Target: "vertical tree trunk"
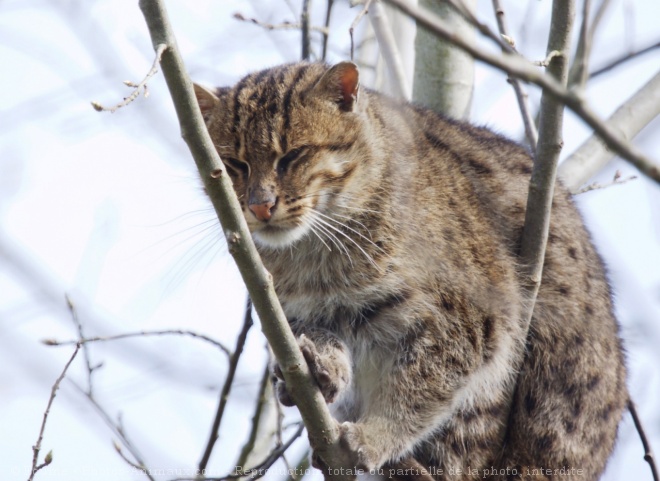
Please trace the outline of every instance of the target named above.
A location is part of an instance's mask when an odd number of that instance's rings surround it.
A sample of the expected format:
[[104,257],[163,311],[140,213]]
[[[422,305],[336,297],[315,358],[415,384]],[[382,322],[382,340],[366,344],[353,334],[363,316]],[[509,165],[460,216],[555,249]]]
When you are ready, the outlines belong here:
[[[413,100],[454,118],[467,119],[470,113],[474,79],[474,61],[470,56],[450,43],[435,36],[422,28],[418,27],[415,42],[415,64],[413,88]],[[461,34],[474,38],[476,30],[446,2],[439,0],[419,0],[419,5],[428,9],[445,19],[457,28]],[[476,5],[476,0],[464,0],[464,4],[473,11]]]

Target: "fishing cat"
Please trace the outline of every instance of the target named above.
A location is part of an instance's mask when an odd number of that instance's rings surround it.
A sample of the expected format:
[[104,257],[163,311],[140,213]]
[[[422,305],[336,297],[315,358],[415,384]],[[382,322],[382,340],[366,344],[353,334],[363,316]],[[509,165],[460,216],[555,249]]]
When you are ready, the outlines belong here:
[[[627,394],[622,350],[604,269],[567,191],[557,186],[542,283],[528,337],[523,326],[526,301],[517,266],[532,158],[522,147],[486,129],[449,119],[423,107],[391,99],[359,85],[359,70],[353,63],[343,62],[331,67],[318,63],[295,63],[248,74],[236,86],[211,91],[195,85],[198,102],[215,145],[228,170],[251,232],[267,269],[271,272],[280,301],[312,371],[341,428],[342,441],[354,452],[358,468],[373,469],[407,460],[427,468],[435,479],[544,479],[548,475],[586,480],[598,479],[612,449]],[[275,365],[276,387],[282,404],[292,405],[281,374]]]

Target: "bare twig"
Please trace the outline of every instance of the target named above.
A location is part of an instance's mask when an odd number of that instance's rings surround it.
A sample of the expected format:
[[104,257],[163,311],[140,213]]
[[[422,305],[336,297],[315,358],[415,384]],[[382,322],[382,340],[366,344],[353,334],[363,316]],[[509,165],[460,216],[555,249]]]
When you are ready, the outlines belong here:
[[645,453],[644,458],[648,463],[650,467],[654,481],[660,481],[660,476],[649,441],[643,428],[641,421],[637,412],[635,403],[629,398],[628,404],[628,408],[631,414],[633,421],[638,432],[644,448]]
[[235,464],[236,467],[244,467],[250,455],[254,449],[257,440],[257,436],[261,425],[262,416],[265,408],[271,400],[268,387],[269,387],[271,373],[268,364],[267,364],[262,377],[257,397],[257,400],[251,424],[251,430],[248,439],[244,445],[238,458]]
[[591,5],[591,0],[583,0],[582,19],[578,43],[574,59],[569,71],[568,86],[583,89],[588,78],[588,67],[592,41],[595,30],[589,28],[590,11]]
[[391,84],[394,90],[393,95],[402,99],[408,98],[409,89],[404,68],[390,25],[383,7],[379,0],[376,0],[372,2],[368,12],[373,29],[378,41],[379,48],[387,66],[391,80]]
[[542,73],[527,61],[518,56],[494,54],[483,49],[475,42],[460,35],[449,25],[425,9],[413,6],[402,0],[384,0],[398,8],[416,20],[418,25],[428,29],[441,37],[449,40],[458,47],[466,51],[476,59],[480,60],[513,76],[540,86],[549,94],[559,99],[572,110],[602,138],[609,148],[634,165],[647,176],[660,184],[660,165],[650,159],[637,148],[624,140],[617,132],[601,120],[585,103],[582,97],[575,92],[569,91],[550,76]]
[[590,80],[605,73],[625,63],[638,57],[653,51],[654,50],[660,48],[660,40],[646,47],[631,53],[628,53],[618,58],[606,65],[594,71],[589,74]]
[[515,50],[515,46],[507,40],[507,36],[498,35],[497,33],[493,32],[488,25],[482,22],[476,17],[471,9],[466,6],[464,0],[445,0],[452,8],[477,29],[480,33],[494,42],[503,51],[513,53]]
[[[563,143],[562,134],[564,103],[544,89],[541,100],[539,131],[539,137],[529,189],[525,218],[521,242],[520,260],[524,270],[523,283],[528,295],[529,305],[526,320],[528,330],[532,317],[536,296],[540,287],[550,222],[550,215],[558,162]],[[553,76],[560,85],[566,85],[569,67],[568,62],[571,33],[575,12],[574,0],[553,0],[550,31],[547,52],[560,52],[553,57],[547,68],[548,74]]]
[[[96,399],[81,387],[77,383],[73,382],[74,387],[87,398],[106,424],[114,433],[119,439],[123,445],[130,453],[136,461],[130,461],[123,452],[118,452],[120,456],[131,466],[138,469],[144,473],[150,481],[155,481],[155,478],[150,474],[150,470],[147,468],[142,456],[137,448],[131,441],[126,434],[124,429],[119,422],[115,423],[112,418]],[[113,442],[116,451],[117,442]]]
[[84,341],[83,342],[84,337],[82,325],[79,319],[75,306],[69,296],[65,294],[65,299],[73,321],[78,333],[79,338],[76,343],[82,346],[88,377],[88,387],[87,391],[90,396],[93,394],[93,382],[92,384],[93,371],[99,366],[93,367],[91,363],[88,347]]
[[322,48],[322,60],[325,61],[326,59],[328,46],[329,34],[329,26],[331,18],[332,9],[334,4],[334,0],[327,0],[327,5],[325,21],[325,27],[326,31],[323,35]]
[[349,29],[350,43],[351,41],[350,52],[350,59],[354,61],[354,31],[357,26],[366,13],[368,13],[370,5],[373,0],[366,0],[363,8],[356,16],[351,25]]
[[109,336],[100,336],[75,340],[60,341],[53,339],[43,339],[42,343],[51,346],[59,346],[75,344],[79,342],[82,344],[97,342],[104,342],[124,339],[134,337],[158,336],[169,335],[179,335],[188,336],[206,341],[219,349],[228,356],[231,356],[231,351],[221,343],[205,335],[189,330],[184,330],[176,329],[173,330],[140,331]]
[[573,193],[576,195],[580,194],[594,190],[607,188],[615,185],[619,185],[624,184],[630,181],[637,179],[637,176],[633,175],[623,178],[622,179],[621,173],[618,169],[614,174],[613,180],[607,183],[602,184],[595,182],[581,188]]
[[157,45],[155,58],[151,68],[142,81],[136,84],[131,81],[124,81],[125,85],[134,89],[130,95],[124,98],[124,100],[113,107],[108,108],[96,101],[92,101],[91,104],[96,111],[108,111],[113,113],[119,109],[126,106],[132,102],[143,92],[144,97],[148,97],[149,93],[147,86],[147,83],[150,78],[158,72],[158,66],[161,60],[163,54],[167,47],[168,46],[164,44]]
[[248,296],[246,304],[242,328],[236,341],[236,345],[230,358],[227,376],[221,390],[216,415],[214,419],[209,439],[202,457],[198,466],[200,472],[203,472],[207,466],[215,444],[219,436],[219,431],[226,406],[233,383],[239,361],[246,341],[247,335],[253,323],[252,316],[252,302]]
[[[233,18],[242,21],[252,23],[267,30],[298,30],[302,29],[302,24],[299,22],[290,22],[286,21],[278,24],[272,24],[261,21],[255,18],[249,18],[240,13],[234,13]],[[309,30],[322,33],[325,38],[329,33],[329,29],[326,25],[325,27],[310,25]]]
[[[629,141],[633,138],[647,125],[660,114],[660,71],[652,78],[637,92],[620,106],[606,121],[608,128],[617,132],[623,138]],[[593,175],[598,171],[614,157],[616,152],[611,151],[608,147],[596,134],[588,139],[560,165],[558,175],[568,189],[574,193]]]
[[310,14],[309,12],[311,0],[303,0],[302,10],[301,15],[301,29],[302,33],[301,44],[301,58],[306,61],[310,59],[311,53],[310,23]]
[[[274,449],[267,457],[264,461],[253,467],[233,474],[215,478],[210,477],[205,479],[205,481],[224,481],[246,477],[248,477],[253,480],[259,479],[267,474],[270,467],[277,461],[302,434],[304,429],[304,424],[300,423],[297,430],[295,432],[287,441],[278,448]],[[171,481],[191,481],[196,480],[196,478],[178,478]]]
[[295,468],[290,471],[290,475],[285,479],[295,481],[303,478],[308,471],[310,467],[310,453],[307,449],[299,458]]
[[[538,138],[538,134],[534,120],[529,107],[529,96],[519,79],[509,76],[508,79],[514,90],[518,104],[522,119],[528,144],[533,151],[535,152]],[[509,34],[505,19],[505,13],[501,4],[500,0],[494,0],[492,1],[496,16],[499,31],[503,38],[507,39],[511,38]],[[516,49],[512,41],[511,48]]]
[[137,463],[130,459],[123,451],[121,445],[117,442],[113,440],[113,446],[118,455],[130,466],[137,470],[145,472],[144,466],[141,466]]
[[552,51],[551,51],[547,54],[545,59],[539,61],[535,61],[534,60],[533,65],[540,67],[548,67],[554,58],[561,55],[561,52],[554,50]]
[[45,457],[44,460],[40,465],[38,462],[39,455],[47,421],[50,410],[61,382],[64,378],[69,367],[75,358],[81,346],[80,344],[76,344],[75,348],[71,356],[65,365],[60,375],[52,386],[51,391],[47,405],[43,415],[42,423],[40,429],[37,441],[32,448],[33,452],[33,456],[32,465],[28,481],[32,481],[35,475],[38,471],[51,463],[53,458],[51,450]]

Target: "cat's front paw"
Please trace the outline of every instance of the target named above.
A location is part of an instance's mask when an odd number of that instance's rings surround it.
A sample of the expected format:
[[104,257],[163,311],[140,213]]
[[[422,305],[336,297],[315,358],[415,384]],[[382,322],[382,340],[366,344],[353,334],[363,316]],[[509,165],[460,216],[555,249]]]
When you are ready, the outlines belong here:
[[371,471],[380,467],[380,457],[378,453],[367,441],[360,425],[352,422],[345,422],[339,425],[340,433],[340,442],[342,446],[354,456],[354,465],[356,469],[367,471]]
[[347,364],[343,351],[337,349],[339,348],[326,349],[324,351],[319,350],[314,342],[305,335],[301,335],[298,341],[300,348],[313,376],[320,388],[325,400],[328,404],[333,403],[345,389],[348,385],[350,381],[350,368]]
[[[318,385],[325,400],[329,404],[337,400],[350,383],[351,374],[349,362],[342,345],[326,344],[319,348],[311,339],[303,334],[298,339],[298,343],[304,358],[308,365],[312,376]],[[286,406],[293,406],[294,403],[289,393],[279,363],[274,363],[272,367],[276,394],[280,402]]]

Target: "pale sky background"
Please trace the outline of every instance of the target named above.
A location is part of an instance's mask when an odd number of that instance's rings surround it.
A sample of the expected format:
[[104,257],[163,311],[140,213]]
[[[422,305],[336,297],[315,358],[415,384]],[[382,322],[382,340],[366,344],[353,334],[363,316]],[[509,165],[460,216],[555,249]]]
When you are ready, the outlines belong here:
[[[202,190],[190,154],[181,138],[169,95],[160,73],[149,83],[150,95],[113,114],[94,112],[90,100],[110,106],[131,92],[121,81],[139,81],[152,64],[153,50],[136,0],[6,0],[0,3],[0,340],[0,480],[27,480],[34,445],[52,385],[72,352],[72,347],[48,347],[39,342],[43,338],[73,339],[77,335],[64,301],[65,292],[75,303],[86,335],[108,335],[138,330],[191,329],[210,336],[231,347],[240,328],[245,292]],[[124,428],[152,469],[192,469],[197,465],[206,442],[227,366],[225,355],[201,340],[172,336],[93,344],[89,347],[93,366],[102,363],[94,378],[94,395],[115,420],[120,412]],[[658,455],[660,445],[660,187],[642,177],[627,184],[580,195],[576,198],[610,273],[628,357],[630,389]],[[271,32],[232,19],[236,11],[269,22],[294,21],[300,0],[171,0],[166,2],[184,60],[194,80],[210,85],[231,84],[250,71],[300,58],[299,32]],[[146,479],[132,472],[112,447],[115,436],[71,381],[87,386],[83,355],[74,361],[53,405],[43,441],[42,457],[52,448],[55,462],[37,474],[36,480],[89,480]],[[247,434],[255,394],[265,361],[264,339],[256,324],[249,335],[223,428],[210,465],[215,476],[229,473]],[[592,68],[659,40],[660,1],[654,0],[613,0],[594,45]],[[472,120],[519,139],[522,126],[511,88],[500,72],[478,65]],[[605,117],[660,69],[660,48],[591,82],[585,94],[596,111]],[[550,1],[503,1],[508,20],[521,53],[535,60],[544,56]],[[638,436],[626,414],[615,453],[604,479],[651,480]],[[359,9],[350,9],[347,0],[337,0],[331,23],[330,62],[348,59],[348,28]],[[588,136],[590,130],[572,114],[566,115],[564,158]],[[660,122],[656,119],[634,142],[653,159],[660,161]],[[616,169],[629,176],[636,170],[618,159],[597,178],[608,181]],[[478,0],[479,17],[493,26],[491,1]],[[313,1],[313,23],[323,22],[326,2]],[[303,446],[300,442],[289,459],[295,464]],[[538,90],[531,88],[532,102],[538,102]],[[371,75],[364,69],[363,82],[368,85]],[[292,420],[296,410],[286,410]]]

